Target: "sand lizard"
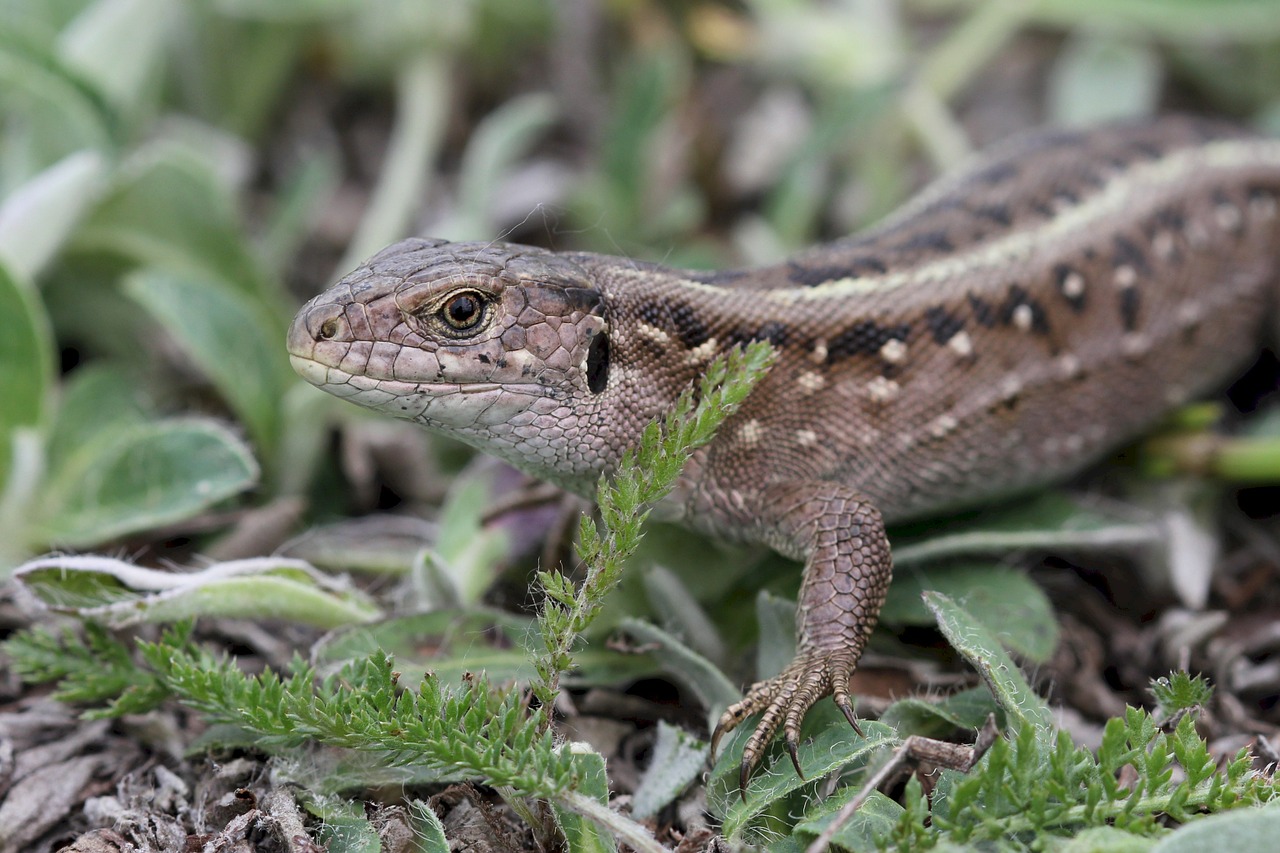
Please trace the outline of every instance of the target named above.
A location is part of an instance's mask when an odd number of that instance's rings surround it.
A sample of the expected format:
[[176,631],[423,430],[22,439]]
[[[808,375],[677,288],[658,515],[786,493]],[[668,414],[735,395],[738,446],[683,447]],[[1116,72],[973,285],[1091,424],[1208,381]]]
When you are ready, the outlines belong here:
[[763,711],[743,754],[743,783],[780,726],[794,762],[800,721],[811,704],[830,694],[856,729],[847,685],[883,602],[893,569],[884,524],[1025,489],[1075,472],[1180,404],[1225,382],[1253,356],[1275,311],[1280,274],[1280,143],[1199,119],[1170,119],[1080,131],[1041,131],[1014,141],[928,188],[884,223],[863,234],[813,248],[772,266],[711,272],[683,270],[598,254],[557,252],[508,244],[409,239],[386,249],[300,310],[288,335],[293,365],[305,379],[340,398],[450,434],[571,491],[591,496],[598,479],[718,353],[749,340],[769,340],[780,353],[771,372],[711,444],[696,453],[660,514],[725,540],[763,543],[805,564],[797,616],[798,656],[780,675],[756,684],[721,718],[716,735]]

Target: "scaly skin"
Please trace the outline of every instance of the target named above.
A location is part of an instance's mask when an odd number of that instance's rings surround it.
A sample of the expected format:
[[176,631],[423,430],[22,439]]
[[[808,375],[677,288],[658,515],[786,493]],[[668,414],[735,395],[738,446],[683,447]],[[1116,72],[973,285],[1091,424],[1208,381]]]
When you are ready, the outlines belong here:
[[542,478],[585,496],[717,354],[743,342],[767,338],[780,352],[775,367],[712,443],[696,453],[660,514],[726,540],[763,543],[806,564],[798,611],[798,654],[784,673],[756,685],[720,719],[715,738],[758,710],[764,712],[743,753],[743,785],[778,727],[794,760],[801,718],[816,700],[830,694],[853,724],[847,684],[881,609],[893,568],[883,524],[1027,489],[1075,472],[1182,403],[1225,382],[1253,355],[1272,316],[1280,268],[1280,145],[1207,122],[1173,118],[1148,124],[1027,136],[929,188],[889,221],[863,235],[813,248],[773,267],[708,273],[679,270],[602,255],[552,252],[507,244],[408,240],[386,249],[301,310],[288,335],[293,366],[311,383],[351,401],[462,439]]

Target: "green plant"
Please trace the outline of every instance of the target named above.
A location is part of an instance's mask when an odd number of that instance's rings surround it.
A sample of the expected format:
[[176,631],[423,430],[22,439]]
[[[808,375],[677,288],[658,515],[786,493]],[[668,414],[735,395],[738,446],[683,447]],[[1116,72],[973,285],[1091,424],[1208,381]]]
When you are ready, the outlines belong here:
[[[461,685],[446,685],[429,672],[415,689],[404,689],[390,659],[380,650],[324,678],[298,658],[287,679],[271,671],[248,677],[228,657],[211,655],[193,644],[189,625],[168,631],[156,643],[139,642],[140,662],[135,663],[127,646],[90,622],[82,638],[70,632],[55,635],[39,629],[18,634],[4,644],[17,672],[30,681],[59,681],[57,696],[67,701],[108,702],[100,716],[148,710],[170,695],[204,714],[210,722],[234,725],[274,751],[313,743],[374,753],[393,765],[418,765],[442,781],[474,780],[509,792],[508,798],[537,797],[554,801],[565,811],[597,821],[638,847],[653,846],[643,829],[608,812],[602,760],[591,753],[556,742],[546,710],[554,705],[561,675],[573,666],[572,650],[620,578],[627,557],[637,549],[649,508],[671,490],[691,452],[711,439],[720,423],[735,411],[771,365],[773,354],[768,344],[756,344],[715,361],[696,390],[687,391],[667,418],[645,429],[639,447],[624,457],[614,478],[600,479],[601,527],[583,519],[581,555],[587,566],[586,580],[577,590],[561,574],[540,573],[547,597],[539,623],[540,649],[534,653],[538,707],[529,707],[516,685],[498,686],[481,677],[465,676]],[[586,831],[578,825],[565,832]]]

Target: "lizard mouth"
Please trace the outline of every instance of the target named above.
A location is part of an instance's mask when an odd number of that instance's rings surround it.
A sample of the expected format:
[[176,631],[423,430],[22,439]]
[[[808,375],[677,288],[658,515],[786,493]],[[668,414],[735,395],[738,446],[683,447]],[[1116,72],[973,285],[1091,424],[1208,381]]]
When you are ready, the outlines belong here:
[[339,368],[308,357],[290,354],[291,367],[307,382],[343,397],[333,389],[342,386],[352,388],[352,394],[370,391],[379,391],[397,397],[416,395],[444,396],[451,394],[473,395],[500,391],[504,389],[513,390],[513,386],[518,386],[519,393],[526,393],[533,388],[541,388],[534,382],[454,381],[418,382],[349,373]]

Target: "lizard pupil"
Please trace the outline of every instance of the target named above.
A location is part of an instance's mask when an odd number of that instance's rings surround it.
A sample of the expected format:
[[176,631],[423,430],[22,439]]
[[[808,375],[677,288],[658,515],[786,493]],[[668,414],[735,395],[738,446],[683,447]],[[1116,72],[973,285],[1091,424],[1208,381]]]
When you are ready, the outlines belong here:
[[454,295],[446,304],[443,311],[446,322],[456,330],[466,330],[472,328],[480,321],[482,314],[482,304],[478,295],[470,292]]

